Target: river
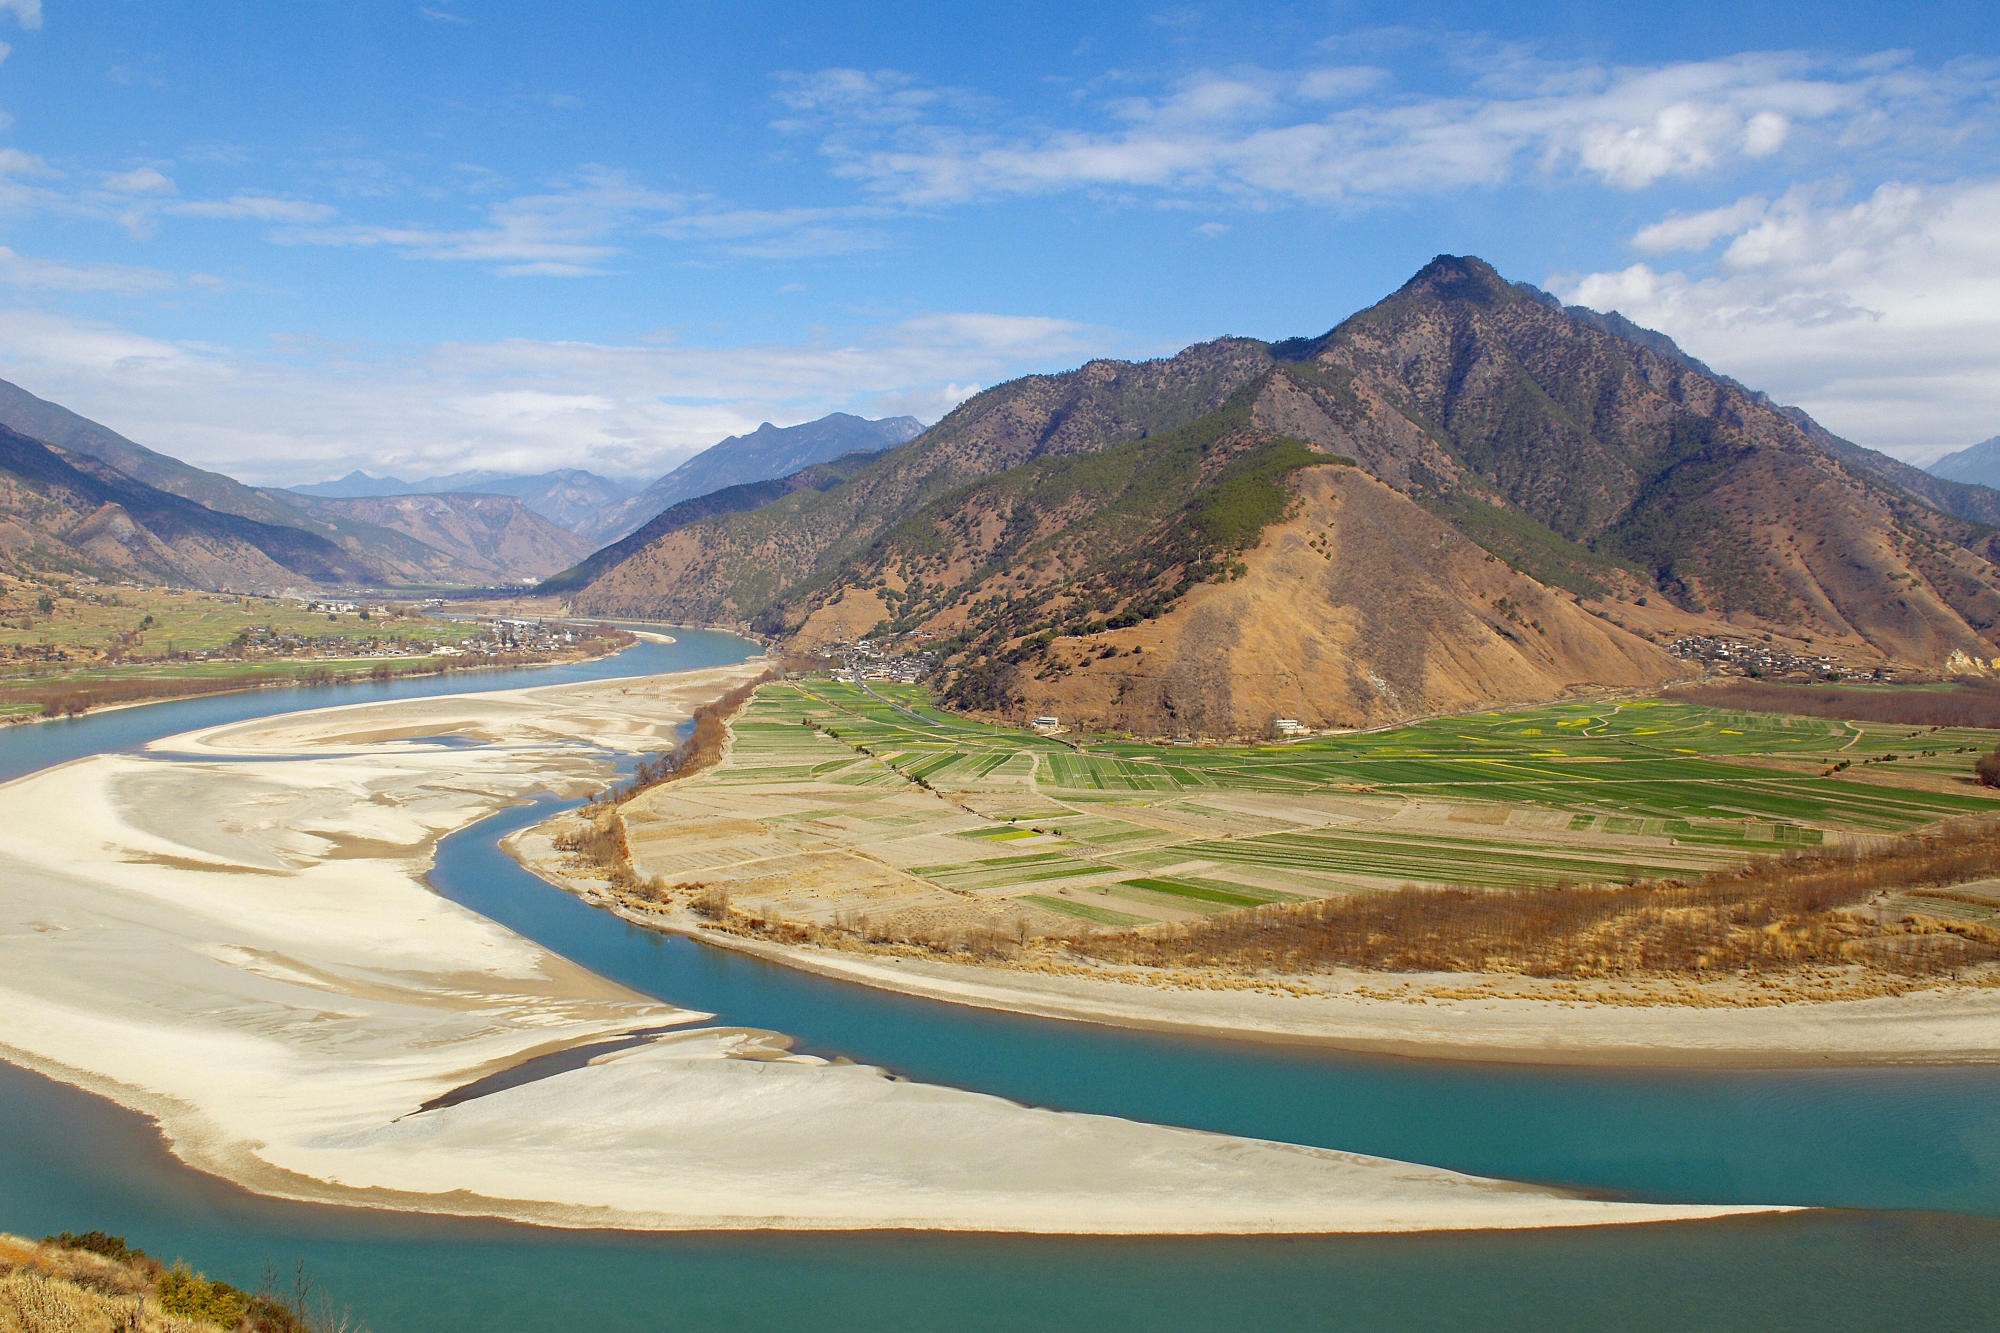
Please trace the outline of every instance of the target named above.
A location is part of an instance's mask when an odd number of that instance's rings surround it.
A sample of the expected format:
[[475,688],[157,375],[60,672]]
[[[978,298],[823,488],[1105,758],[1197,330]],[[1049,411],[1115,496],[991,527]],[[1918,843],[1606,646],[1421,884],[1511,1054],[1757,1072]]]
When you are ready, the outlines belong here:
[[[1351,1056],[1276,1045],[1201,1040],[1010,1016],[885,994],[636,928],[534,879],[496,848],[500,835],[547,815],[550,802],[500,813],[443,841],[431,880],[439,891],[634,989],[738,1023],[791,1033],[803,1048],[1037,1104],[1332,1146],[1637,1199],[1817,1203],[1827,1211],[1712,1223],[1549,1232],[1315,1239],[1100,1240],[908,1235],[628,1235],[567,1232],[264,1200],[178,1164],[141,1116],[27,1072],[0,1064],[0,1229],[33,1234],[98,1227],[246,1286],[302,1262],[319,1286],[375,1329],[597,1329],[724,1326],[1209,1328],[1287,1323],[1312,1327],[2000,1327],[2000,1068],[1668,1072],[1556,1069]],[[726,635],[681,630],[674,645],[644,644],[600,663],[178,701],[0,732],[0,778],[215,723],[333,704],[692,668],[739,660],[755,647]]]

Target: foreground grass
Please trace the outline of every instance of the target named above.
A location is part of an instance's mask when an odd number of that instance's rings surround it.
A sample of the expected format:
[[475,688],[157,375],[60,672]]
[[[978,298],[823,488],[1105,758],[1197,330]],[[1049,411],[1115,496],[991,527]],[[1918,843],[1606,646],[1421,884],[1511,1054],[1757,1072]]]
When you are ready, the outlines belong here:
[[67,1233],[38,1242],[0,1234],[0,1333],[214,1333],[214,1329],[256,1333],[346,1333],[359,1327],[347,1316],[325,1311],[315,1316],[306,1312],[313,1299],[309,1282],[299,1273],[287,1295],[245,1292],[225,1282],[211,1280],[181,1264],[166,1265],[115,1237],[101,1232]]

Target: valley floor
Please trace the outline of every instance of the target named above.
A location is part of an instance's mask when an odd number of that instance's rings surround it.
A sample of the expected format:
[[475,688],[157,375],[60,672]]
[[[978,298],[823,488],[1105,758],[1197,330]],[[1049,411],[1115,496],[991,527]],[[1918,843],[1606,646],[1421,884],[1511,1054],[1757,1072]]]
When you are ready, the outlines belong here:
[[[1320,969],[1289,975],[1205,965],[1129,966],[1070,946],[1081,928],[1109,938],[1140,924],[1185,925],[1258,904],[1315,903],[1417,881],[1531,886],[1565,877],[1689,876],[1786,849],[1832,846],[1865,850],[1913,828],[2000,808],[1965,778],[1970,753],[1991,747],[1990,733],[1719,712],[1656,700],[1557,705],[1287,746],[1182,749],[1109,743],[1086,746],[967,723],[931,708],[918,690],[817,680],[765,686],[738,720],[719,768],[643,792],[620,809],[634,879],[616,887],[601,865],[554,848],[549,827],[516,835],[509,848],[533,869],[641,922],[878,987],[993,1008],[1135,1026],[1178,1028],[1437,1056],[1543,1062],[1766,1064],[1982,1061],[2000,1059],[2000,987],[1991,965],[1904,975],[1853,967],[1778,967],[1753,975],[1576,981],[1485,973]],[[1891,943],[1946,943],[1991,934],[2000,886],[1990,882],[1876,893],[1862,911],[1872,929],[1926,929]]]
[[[663,750],[692,709],[764,669],[742,668],[300,712],[168,738],[142,753],[95,755],[0,787],[0,1055],[154,1116],[182,1160],[261,1192],[301,1199],[579,1226],[654,1229],[927,1229],[1097,1233],[1286,1233],[1537,1227],[1697,1218],[1758,1209],[1609,1202],[1386,1159],[1046,1110],[792,1053],[782,1035],[724,1026],[616,985],[432,891],[423,881],[443,835],[550,788],[581,794],[607,781],[610,757]],[[558,1052],[590,1057],[578,1067],[496,1089],[471,1086]]]

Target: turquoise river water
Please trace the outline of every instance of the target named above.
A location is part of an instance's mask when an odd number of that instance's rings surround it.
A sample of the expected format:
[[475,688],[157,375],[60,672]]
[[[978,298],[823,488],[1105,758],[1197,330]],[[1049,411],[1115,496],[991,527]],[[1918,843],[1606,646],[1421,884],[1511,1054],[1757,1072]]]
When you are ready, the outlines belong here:
[[[633,927],[529,876],[496,848],[497,838],[555,809],[551,800],[503,812],[442,842],[431,882],[441,892],[606,975],[665,1000],[795,1036],[800,1047],[1031,1103],[1350,1149],[1635,1199],[1815,1203],[1816,1212],[1710,1223],[1526,1233],[1300,1239],[1119,1240],[917,1235],[643,1235],[575,1232],[297,1204],[260,1198],[178,1164],[143,1117],[20,1069],[0,1064],[0,1229],[31,1234],[98,1227],[246,1286],[302,1262],[318,1286],[376,1330],[544,1330],[738,1327],[1199,1329],[1287,1325],[1320,1328],[2000,1328],[2000,1067],[1697,1072],[1584,1070],[1360,1057],[1282,1045],[1201,1040],[994,1014],[870,991]],[[727,635],[680,630],[675,645],[643,644],[605,663],[182,701],[0,732],[0,779],[205,725],[313,706],[698,667],[739,660],[754,647]]]

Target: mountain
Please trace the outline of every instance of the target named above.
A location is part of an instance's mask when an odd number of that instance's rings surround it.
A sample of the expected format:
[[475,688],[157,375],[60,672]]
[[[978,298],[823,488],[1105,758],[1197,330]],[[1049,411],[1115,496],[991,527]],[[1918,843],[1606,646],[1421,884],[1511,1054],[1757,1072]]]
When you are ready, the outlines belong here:
[[[437,507],[421,518],[408,507],[369,508],[315,500],[282,490],[257,488],[161,454],[52,402],[0,380],[0,427],[13,432],[15,472],[0,502],[0,520],[16,558],[105,574],[195,586],[267,589],[305,584],[389,586],[411,584],[477,585],[536,578],[574,563],[590,547],[527,512],[516,498],[489,497],[485,503]],[[81,508],[100,515],[95,526],[78,527]],[[23,440],[49,455],[22,448]]]
[[1227,338],[1186,350],[1171,360],[1132,364],[1101,360],[1062,375],[1028,377],[977,395],[915,440],[883,453],[842,484],[829,490],[801,489],[754,510],[672,527],[598,576],[576,596],[579,604],[687,623],[729,623],[761,616],[791,587],[859,551],[914,508],[957,487],[1036,458],[1087,453],[1213,411],[1270,362],[1263,343]]
[[675,530],[704,519],[755,510],[772,501],[802,491],[823,492],[856,474],[871,456],[853,452],[827,463],[813,465],[785,477],[739,484],[676,503],[626,537],[592,553],[589,558],[545,581],[536,592],[550,594],[573,592],[593,582],[600,574]]
[[394,477],[376,477],[358,469],[337,480],[287,488],[292,495],[316,498],[346,499],[439,494],[476,494],[510,496],[522,501],[529,509],[570,532],[597,531],[605,513],[633,495],[632,486],[580,469],[564,469],[530,475],[482,471],[467,471],[410,482]]
[[2000,487],[2000,435],[1937,459],[1924,469],[1932,475],[1947,481],[1976,484],[1987,487]]
[[[437,491],[491,494],[516,497],[528,508],[571,533],[588,536],[598,531],[603,515],[631,496],[634,487],[581,469],[562,469],[534,475],[489,476],[476,483],[436,484]],[[594,536],[578,544],[587,551],[595,542]]]
[[109,465],[128,478],[215,510],[281,526],[300,526],[300,515],[283,502],[222,474],[210,472],[141,446],[110,429],[0,379],[0,424],[26,437],[58,447],[71,456],[85,456]]
[[1992,660],[2000,639],[2000,534],[1926,503],[1869,459],[1890,460],[1829,436],[1617,316],[1568,310],[1471,258],[1439,257],[1391,296],[1312,340],[1218,339],[1157,363],[1096,362],[1064,375],[1027,377],[977,395],[929,431],[826,489],[803,488],[752,509],[675,525],[607,564],[573,596],[579,610],[753,625],[802,646],[887,631],[939,649],[947,699],[982,712],[1053,711],[1099,727],[1221,735],[1257,734],[1279,713],[1317,725],[1365,725],[1456,708],[1554,697],[1580,685],[1646,687],[1690,670],[1660,645],[1683,633],[1759,638],[1806,653],[1938,671]]
[[480,583],[537,579],[571,566],[591,550],[587,542],[545,518],[511,495],[451,493],[342,498],[297,497],[296,502],[311,516],[336,523],[351,531],[364,528],[376,534],[372,545],[379,563],[395,562],[396,581],[414,583]]
[[413,484],[394,477],[378,477],[357,469],[333,481],[295,486],[284,488],[294,494],[316,498],[346,499],[378,497],[421,493],[426,489],[422,484]]
[[735,486],[789,476],[815,464],[826,463],[850,453],[873,454],[903,443],[923,431],[922,424],[908,415],[871,421],[840,412],[793,427],[777,427],[767,422],[748,435],[729,437],[697,454],[623,502],[607,509],[596,523],[578,530],[600,542],[622,537],[679,502]]
[[325,537],[220,511],[128,477],[98,460],[46,444],[0,426],[0,559],[17,569],[86,573],[193,587],[265,590],[302,583],[343,581],[355,574],[346,552]]

